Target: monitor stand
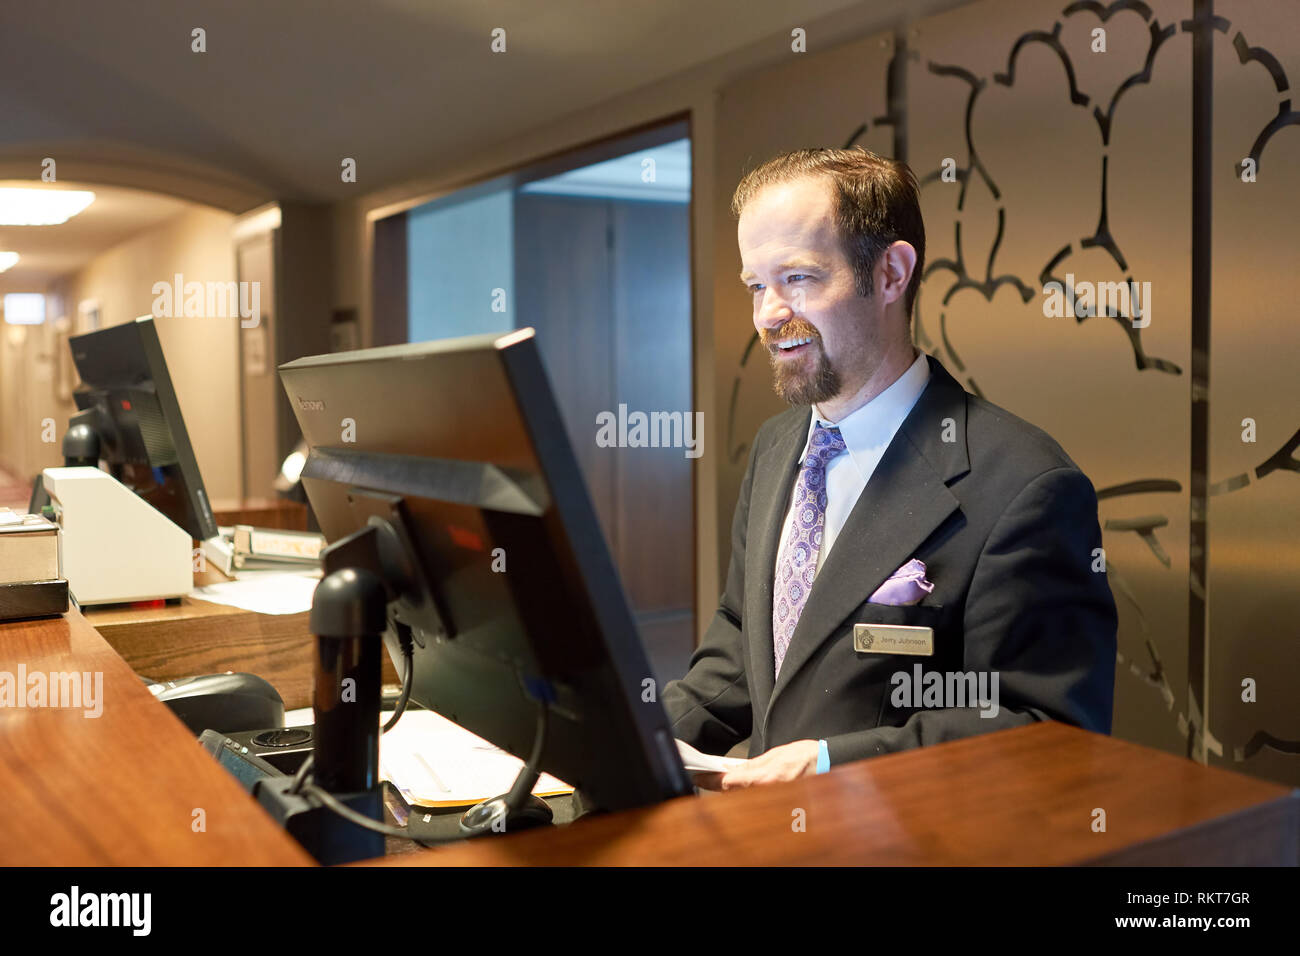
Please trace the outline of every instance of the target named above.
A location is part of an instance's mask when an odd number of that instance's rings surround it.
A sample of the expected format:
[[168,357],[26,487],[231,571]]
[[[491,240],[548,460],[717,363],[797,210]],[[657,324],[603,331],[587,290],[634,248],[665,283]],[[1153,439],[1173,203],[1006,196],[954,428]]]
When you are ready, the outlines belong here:
[[[312,732],[311,774],[316,786],[354,813],[381,824],[383,817],[382,792],[378,777],[378,753],[382,635],[386,625],[387,590],[378,576],[363,568],[347,568],[329,573],[315,589],[309,626],[317,641],[313,695],[315,723]],[[345,819],[301,787],[304,768],[296,775],[282,774],[260,778],[251,786],[254,797],[320,864],[331,865],[384,856],[384,835]]]

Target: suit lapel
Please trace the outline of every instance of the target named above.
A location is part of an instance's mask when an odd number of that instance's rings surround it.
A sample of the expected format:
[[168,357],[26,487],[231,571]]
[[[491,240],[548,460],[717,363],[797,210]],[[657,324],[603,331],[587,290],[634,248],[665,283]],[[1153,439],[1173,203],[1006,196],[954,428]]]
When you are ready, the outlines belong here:
[[[935,358],[928,358],[932,378],[888,447],[838,535],[834,547],[819,570],[763,715],[764,739],[772,707],[800,669],[855,608],[863,602],[900,566],[914,556],[916,550],[959,505],[946,483],[970,469],[966,443],[966,393]],[[776,554],[767,562],[767,618],[765,624],[769,655],[767,673],[771,676],[771,585]],[[948,418],[953,441],[942,441]]]
[[746,599],[744,611],[749,648],[749,674],[751,699],[765,706],[772,692],[774,680],[774,666],[772,616],[774,574],[780,534],[788,508],[792,488],[798,473],[797,459],[806,444],[811,412],[810,408],[801,415],[792,414],[755,464],[749,519],[750,536],[746,553]]

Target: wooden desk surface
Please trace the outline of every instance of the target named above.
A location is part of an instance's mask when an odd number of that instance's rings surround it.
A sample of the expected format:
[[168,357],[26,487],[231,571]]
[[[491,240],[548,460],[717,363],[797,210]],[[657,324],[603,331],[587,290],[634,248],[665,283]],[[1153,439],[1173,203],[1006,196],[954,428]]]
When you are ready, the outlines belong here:
[[249,671],[269,681],[279,691],[287,709],[310,706],[313,672],[312,663],[315,640],[310,631],[309,612],[284,615],[269,615],[183,596],[179,603],[150,607],[120,606],[84,609],[85,618],[137,673],[161,680],[228,671]]
[[[1287,788],[1057,723],[1042,723],[841,766],[825,774],[787,783],[672,800],[654,807],[586,819],[566,827],[487,837],[453,847],[414,853],[362,865],[863,865],[1261,864],[1296,865],[1300,837],[1300,799]],[[1094,807],[1106,810],[1106,833],[1092,831]],[[806,832],[793,831],[797,810],[803,810]]]
[[[151,695],[123,660],[75,609],[57,620],[0,623],[0,670],[17,677],[21,663],[28,674],[70,671],[103,673],[102,716],[85,717],[82,709],[0,707],[0,865],[310,865],[312,859],[262,811],[229,774],[199,748],[189,731]],[[193,832],[194,809],[206,811],[206,832]]]
[[[282,615],[264,614],[185,596],[176,603],[154,606],[113,606],[84,608],[85,618],[122,657],[136,673],[160,680],[231,671],[252,672],[270,682],[282,696],[286,710],[311,706],[315,639],[310,632],[309,612]],[[215,569],[195,573],[196,586],[230,580]],[[383,680],[388,683],[400,683],[388,654],[382,657]]]

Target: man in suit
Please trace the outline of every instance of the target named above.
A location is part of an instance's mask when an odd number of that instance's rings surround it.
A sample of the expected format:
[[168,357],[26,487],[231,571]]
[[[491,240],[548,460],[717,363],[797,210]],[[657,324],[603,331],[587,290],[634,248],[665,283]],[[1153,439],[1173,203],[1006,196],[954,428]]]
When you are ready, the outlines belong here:
[[[924,233],[915,178],[908,167],[858,148],[801,150],[772,159],[744,177],[733,200],[745,284],[753,298],[753,321],[772,364],[775,390],[794,407],[764,423],[754,440],[733,519],[730,565],[719,608],[683,679],[667,685],[662,698],[676,736],[706,753],[722,754],[749,738],[749,759],[729,773],[697,776],[700,785],[728,789],[822,772],[835,764],[1053,718],[1106,734],[1111,727],[1117,619],[1104,568],[1095,492],[1088,479],[1047,433],[963,389],[938,360],[917,351],[911,340],[911,313],[924,262]],[[998,692],[996,704],[925,700],[899,690],[920,673],[975,675]]]

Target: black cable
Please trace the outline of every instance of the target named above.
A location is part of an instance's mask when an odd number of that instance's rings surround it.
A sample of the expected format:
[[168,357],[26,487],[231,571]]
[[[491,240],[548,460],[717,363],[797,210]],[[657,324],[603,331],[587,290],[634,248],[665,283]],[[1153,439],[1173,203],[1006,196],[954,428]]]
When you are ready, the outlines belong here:
[[505,798],[508,812],[519,809],[529,797],[541,774],[539,765],[545,743],[549,714],[547,700],[538,699],[538,718],[532,751],[528,759],[522,767]]
[[539,700],[538,705],[539,710],[538,719],[533,748],[526,763],[530,769],[539,770],[539,765],[545,741],[548,723],[549,709],[546,700]]
[[413,683],[413,645],[409,628],[399,622],[394,622],[405,663],[401,693],[396,703],[393,715],[382,728],[381,733],[387,733],[396,724],[403,714],[408,703]]
[[301,766],[296,774],[289,790],[290,793],[296,794],[300,792],[314,765],[314,753],[309,753],[304,762]]
[[405,827],[394,827],[374,820],[352,809],[315,783],[307,783],[304,788],[305,793],[318,799],[327,808],[357,826],[386,835],[416,841]]

